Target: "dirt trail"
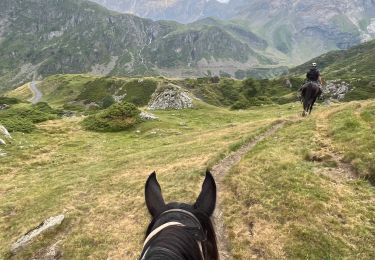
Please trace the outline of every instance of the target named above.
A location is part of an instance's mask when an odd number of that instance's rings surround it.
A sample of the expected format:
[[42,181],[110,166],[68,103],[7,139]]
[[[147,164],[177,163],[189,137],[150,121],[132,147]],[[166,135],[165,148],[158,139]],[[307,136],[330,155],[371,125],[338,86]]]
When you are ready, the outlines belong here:
[[[260,142],[266,138],[274,134],[278,130],[284,126],[285,122],[280,122],[274,126],[264,133],[258,136],[253,140],[246,144],[236,151],[232,153],[217,164],[211,169],[211,173],[215,176],[216,184],[217,182],[218,196],[220,199],[222,191],[221,187],[223,179],[225,176],[233,166],[240,162],[241,159]],[[229,248],[229,242],[225,225],[223,217],[223,213],[221,209],[220,200],[218,202],[214,215],[216,229],[220,258],[221,260],[232,259]]]

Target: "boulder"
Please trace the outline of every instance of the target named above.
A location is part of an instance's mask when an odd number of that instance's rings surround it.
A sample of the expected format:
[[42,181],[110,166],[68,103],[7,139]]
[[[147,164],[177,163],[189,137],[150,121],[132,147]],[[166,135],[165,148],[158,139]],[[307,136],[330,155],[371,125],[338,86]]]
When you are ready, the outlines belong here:
[[7,129],[2,125],[0,125],[0,134],[4,135],[6,138],[11,139],[12,139],[12,138]]
[[0,145],[6,145],[6,142],[2,139],[0,139]]
[[338,80],[333,80],[331,81],[327,81],[327,85],[323,88],[323,93],[325,97],[330,99],[337,100],[343,100],[348,92],[350,91],[351,87],[349,84],[344,81]]
[[159,86],[152,96],[148,106],[149,110],[153,110],[180,109],[193,108],[193,100],[187,91],[176,85],[169,83],[165,85]]
[[46,232],[60,225],[62,225],[61,224],[65,217],[64,215],[59,215],[57,216],[51,217],[47,219],[18,239],[11,247],[11,252],[14,253],[18,251],[20,249],[25,247],[37,237]]

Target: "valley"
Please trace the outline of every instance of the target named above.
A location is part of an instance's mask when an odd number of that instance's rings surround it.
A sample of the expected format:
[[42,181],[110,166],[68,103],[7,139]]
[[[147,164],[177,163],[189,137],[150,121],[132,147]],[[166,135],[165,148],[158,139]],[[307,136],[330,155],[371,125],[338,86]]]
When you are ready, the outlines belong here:
[[[375,259],[375,138],[375,78],[374,1],[331,1],[185,0],[162,1],[126,0],[49,0],[2,0],[0,4],[0,259],[138,259],[150,218],[145,201],[145,183],[151,172],[156,171],[166,201],[193,202],[199,193],[206,170],[210,170],[217,184],[216,208],[213,218],[221,259]],[[318,98],[311,115],[303,117],[299,88],[305,83],[305,75],[313,62],[317,62],[323,78],[322,96]],[[44,232],[38,235],[36,231],[44,228]]]

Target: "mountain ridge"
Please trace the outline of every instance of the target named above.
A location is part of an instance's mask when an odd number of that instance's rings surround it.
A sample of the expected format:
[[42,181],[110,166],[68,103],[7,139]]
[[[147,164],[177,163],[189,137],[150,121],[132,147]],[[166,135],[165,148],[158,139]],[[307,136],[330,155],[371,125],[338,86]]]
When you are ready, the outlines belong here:
[[219,23],[213,24],[196,23],[193,27],[169,21],[154,21],[129,14],[122,14],[108,10],[94,3],[84,1],[60,0],[42,1],[18,0],[14,1],[4,0],[1,4],[1,13],[0,72],[1,88],[16,86],[32,79],[60,73],[90,73],[104,75],[132,76],[137,75],[196,76],[202,76],[210,72],[218,74],[222,71],[234,75],[238,69],[278,63],[268,58],[258,51],[260,45],[264,43],[262,39],[247,31],[246,33],[252,36],[252,41],[246,41],[237,37],[238,33],[229,27]]
[[[196,1],[188,0],[176,0],[167,2],[160,0],[149,1],[143,0],[92,0],[110,8],[122,12],[130,12],[138,15],[156,20],[165,19],[173,20],[185,23],[193,22],[202,18],[213,17],[224,20],[232,20],[244,24],[253,32],[267,41],[269,45],[288,56],[292,65],[296,65],[328,51],[336,49],[346,49],[365,41],[375,38],[375,0],[328,0],[301,0],[297,1],[287,0],[230,0],[226,4],[215,1],[200,0]],[[190,8],[191,4],[195,8]]]

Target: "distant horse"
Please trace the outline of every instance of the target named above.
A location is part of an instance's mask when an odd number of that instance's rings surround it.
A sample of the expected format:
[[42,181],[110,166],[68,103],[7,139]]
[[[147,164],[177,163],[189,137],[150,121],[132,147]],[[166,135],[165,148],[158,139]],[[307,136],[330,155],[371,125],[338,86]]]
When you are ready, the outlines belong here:
[[322,91],[318,84],[314,82],[308,82],[300,88],[301,94],[301,100],[303,104],[304,112],[303,110],[302,116],[305,116],[312,113],[311,112],[312,110],[317,98],[322,94]]
[[139,259],[144,260],[215,260],[219,259],[215,233],[210,217],[214,212],[216,201],[216,185],[213,177],[208,171],[203,183],[201,191],[194,205],[174,202],[165,205],[160,186],[156,178],[155,172],[149,176],[145,186],[145,197],[147,208],[153,218],[147,230],[142,252]]

